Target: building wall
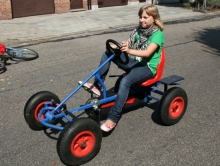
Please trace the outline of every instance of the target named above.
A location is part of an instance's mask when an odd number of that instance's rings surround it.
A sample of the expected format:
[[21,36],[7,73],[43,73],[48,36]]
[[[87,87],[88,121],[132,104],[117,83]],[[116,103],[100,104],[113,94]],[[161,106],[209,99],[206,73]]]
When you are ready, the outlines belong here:
[[4,20],[12,19],[12,15],[11,4],[11,0],[0,0],[0,21],[1,19]]
[[[12,14],[11,1],[14,1],[12,0],[0,0],[0,20],[6,19],[12,19]],[[61,13],[70,12],[70,0],[54,0],[55,12],[56,13]],[[91,9],[97,9],[98,7],[98,0],[91,0]],[[136,5],[140,3],[141,2],[138,0],[128,0],[128,5]],[[88,10],[88,0],[82,0],[83,2],[83,8],[86,10]],[[146,2],[150,1],[149,2],[150,5],[151,1],[152,0],[148,0],[144,1]],[[143,0],[140,1],[142,2],[143,2]]]
[[94,9],[98,9],[98,0],[91,0],[92,4],[91,2],[92,7],[92,11]]
[[128,5],[138,5],[139,4],[139,0],[128,0]]
[[60,14],[58,13],[63,13],[71,11],[70,10],[70,0],[54,0],[55,8],[55,13]]
[[87,0],[83,0],[83,8],[86,10],[88,10],[88,4]]

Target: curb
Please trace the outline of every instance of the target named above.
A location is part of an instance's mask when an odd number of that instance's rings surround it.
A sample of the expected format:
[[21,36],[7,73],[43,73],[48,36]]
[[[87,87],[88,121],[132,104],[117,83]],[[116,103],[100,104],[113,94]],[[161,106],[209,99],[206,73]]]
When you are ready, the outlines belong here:
[[[35,45],[40,43],[55,42],[59,41],[70,40],[74,39],[87,37],[97,35],[101,35],[106,34],[123,32],[132,31],[136,25],[137,24],[128,24],[130,25],[126,25],[126,26],[109,29],[105,29],[97,31],[90,31],[78,33],[77,34],[71,33],[67,35],[61,36],[48,37],[34,40],[21,41],[13,42],[9,42],[4,45],[14,45],[14,47],[21,47]],[[216,12],[214,13],[208,13],[205,15],[204,16],[190,17],[180,19],[168,20],[163,22],[165,26],[166,25],[176,24],[193,22],[199,21],[202,21],[211,19],[215,18],[220,17],[220,12]],[[194,12],[193,10],[192,12]]]

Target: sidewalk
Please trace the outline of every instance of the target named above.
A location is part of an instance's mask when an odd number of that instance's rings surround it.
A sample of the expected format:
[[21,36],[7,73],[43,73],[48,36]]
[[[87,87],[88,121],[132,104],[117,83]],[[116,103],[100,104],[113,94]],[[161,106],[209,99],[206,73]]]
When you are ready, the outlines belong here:
[[[32,43],[42,42],[56,39],[65,38],[74,38],[98,34],[104,33],[121,31],[128,30],[132,30],[134,26],[138,25],[138,15],[137,15],[139,8],[146,3],[141,4],[132,6],[121,6],[101,8],[95,10],[91,10],[78,12],[72,12],[60,14],[54,14],[17,18],[10,20],[0,20],[0,33],[1,31],[0,43],[10,46],[24,45]],[[157,6],[159,10],[161,18],[165,25],[168,24],[184,22],[207,19],[220,16],[220,12],[208,13],[194,12],[191,10],[183,9],[181,4],[162,4]]]

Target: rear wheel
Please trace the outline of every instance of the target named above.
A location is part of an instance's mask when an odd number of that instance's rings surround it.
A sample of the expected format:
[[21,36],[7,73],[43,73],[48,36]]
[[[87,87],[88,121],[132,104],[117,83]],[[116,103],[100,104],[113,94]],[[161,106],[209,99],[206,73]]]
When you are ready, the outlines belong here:
[[160,117],[163,122],[164,123],[169,126],[178,123],[182,118],[185,113],[187,106],[188,101],[186,92],[181,88],[177,87],[173,87],[173,88],[168,89],[164,95],[162,97],[159,106]]
[[30,49],[24,48],[12,48],[14,49],[10,49],[6,51],[9,56],[13,59],[29,60],[31,60],[35,59],[39,57],[38,53]]
[[[60,99],[54,94],[51,92],[46,91],[42,91],[35,94],[31,97],[30,98],[27,102],[24,109],[24,117],[30,128],[34,130],[43,130],[44,128],[44,127],[38,118],[38,115],[42,109],[43,108],[45,107],[45,103],[47,102],[51,102],[51,104],[49,104],[49,106],[54,107],[56,107],[56,104],[55,103],[59,104],[60,103]],[[55,124],[57,121],[57,119],[53,119],[55,120],[50,121],[50,124]],[[44,114],[42,114],[41,119],[45,119]]]
[[81,165],[89,161],[96,156],[100,149],[101,148],[102,134],[101,130],[98,124],[98,123],[91,119],[87,118],[79,118],[81,119],[76,119],[76,120],[67,124],[64,129],[60,134],[57,143],[57,151],[60,158],[63,163],[67,165]]

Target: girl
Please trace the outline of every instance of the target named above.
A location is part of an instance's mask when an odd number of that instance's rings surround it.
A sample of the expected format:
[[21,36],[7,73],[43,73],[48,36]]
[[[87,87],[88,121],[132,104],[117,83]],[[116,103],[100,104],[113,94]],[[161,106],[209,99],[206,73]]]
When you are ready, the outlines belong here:
[[[108,116],[107,120],[101,125],[101,129],[106,132],[111,131],[116,125],[119,120],[122,113],[122,109],[126,101],[129,94],[130,87],[135,84],[139,84],[151,78],[153,78],[156,73],[157,66],[160,60],[160,56],[162,48],[164,43],[163,24],[160,18],[158,10],[156,6],[152,5],[148,5],[140,8],[138,13],[139,17],[139,26],[134,29],[130,36],[129,40],[121,43],[122,48],[121,49],[122,52],[126,52],[133,57],[129,57],[129,63],[125,65],[113,61],[118,67],[126,72],[126,76],[121,80],[117,96],[115,101],[115,105],[111,109]],[[94,84],[89,83],[85,83],[84,86],[92,90],[96,95],[100,96],[101,87],[95,77]],[[110,62],[102,68],[99,72],[102,80],[104,81],[110,67]],[[101,64],[107,60],[110,54],[107,51],[103,53],[100,63]],[[116,47],[115,45],[111,47]],[[81,81],[78,83],[82,83]]]

